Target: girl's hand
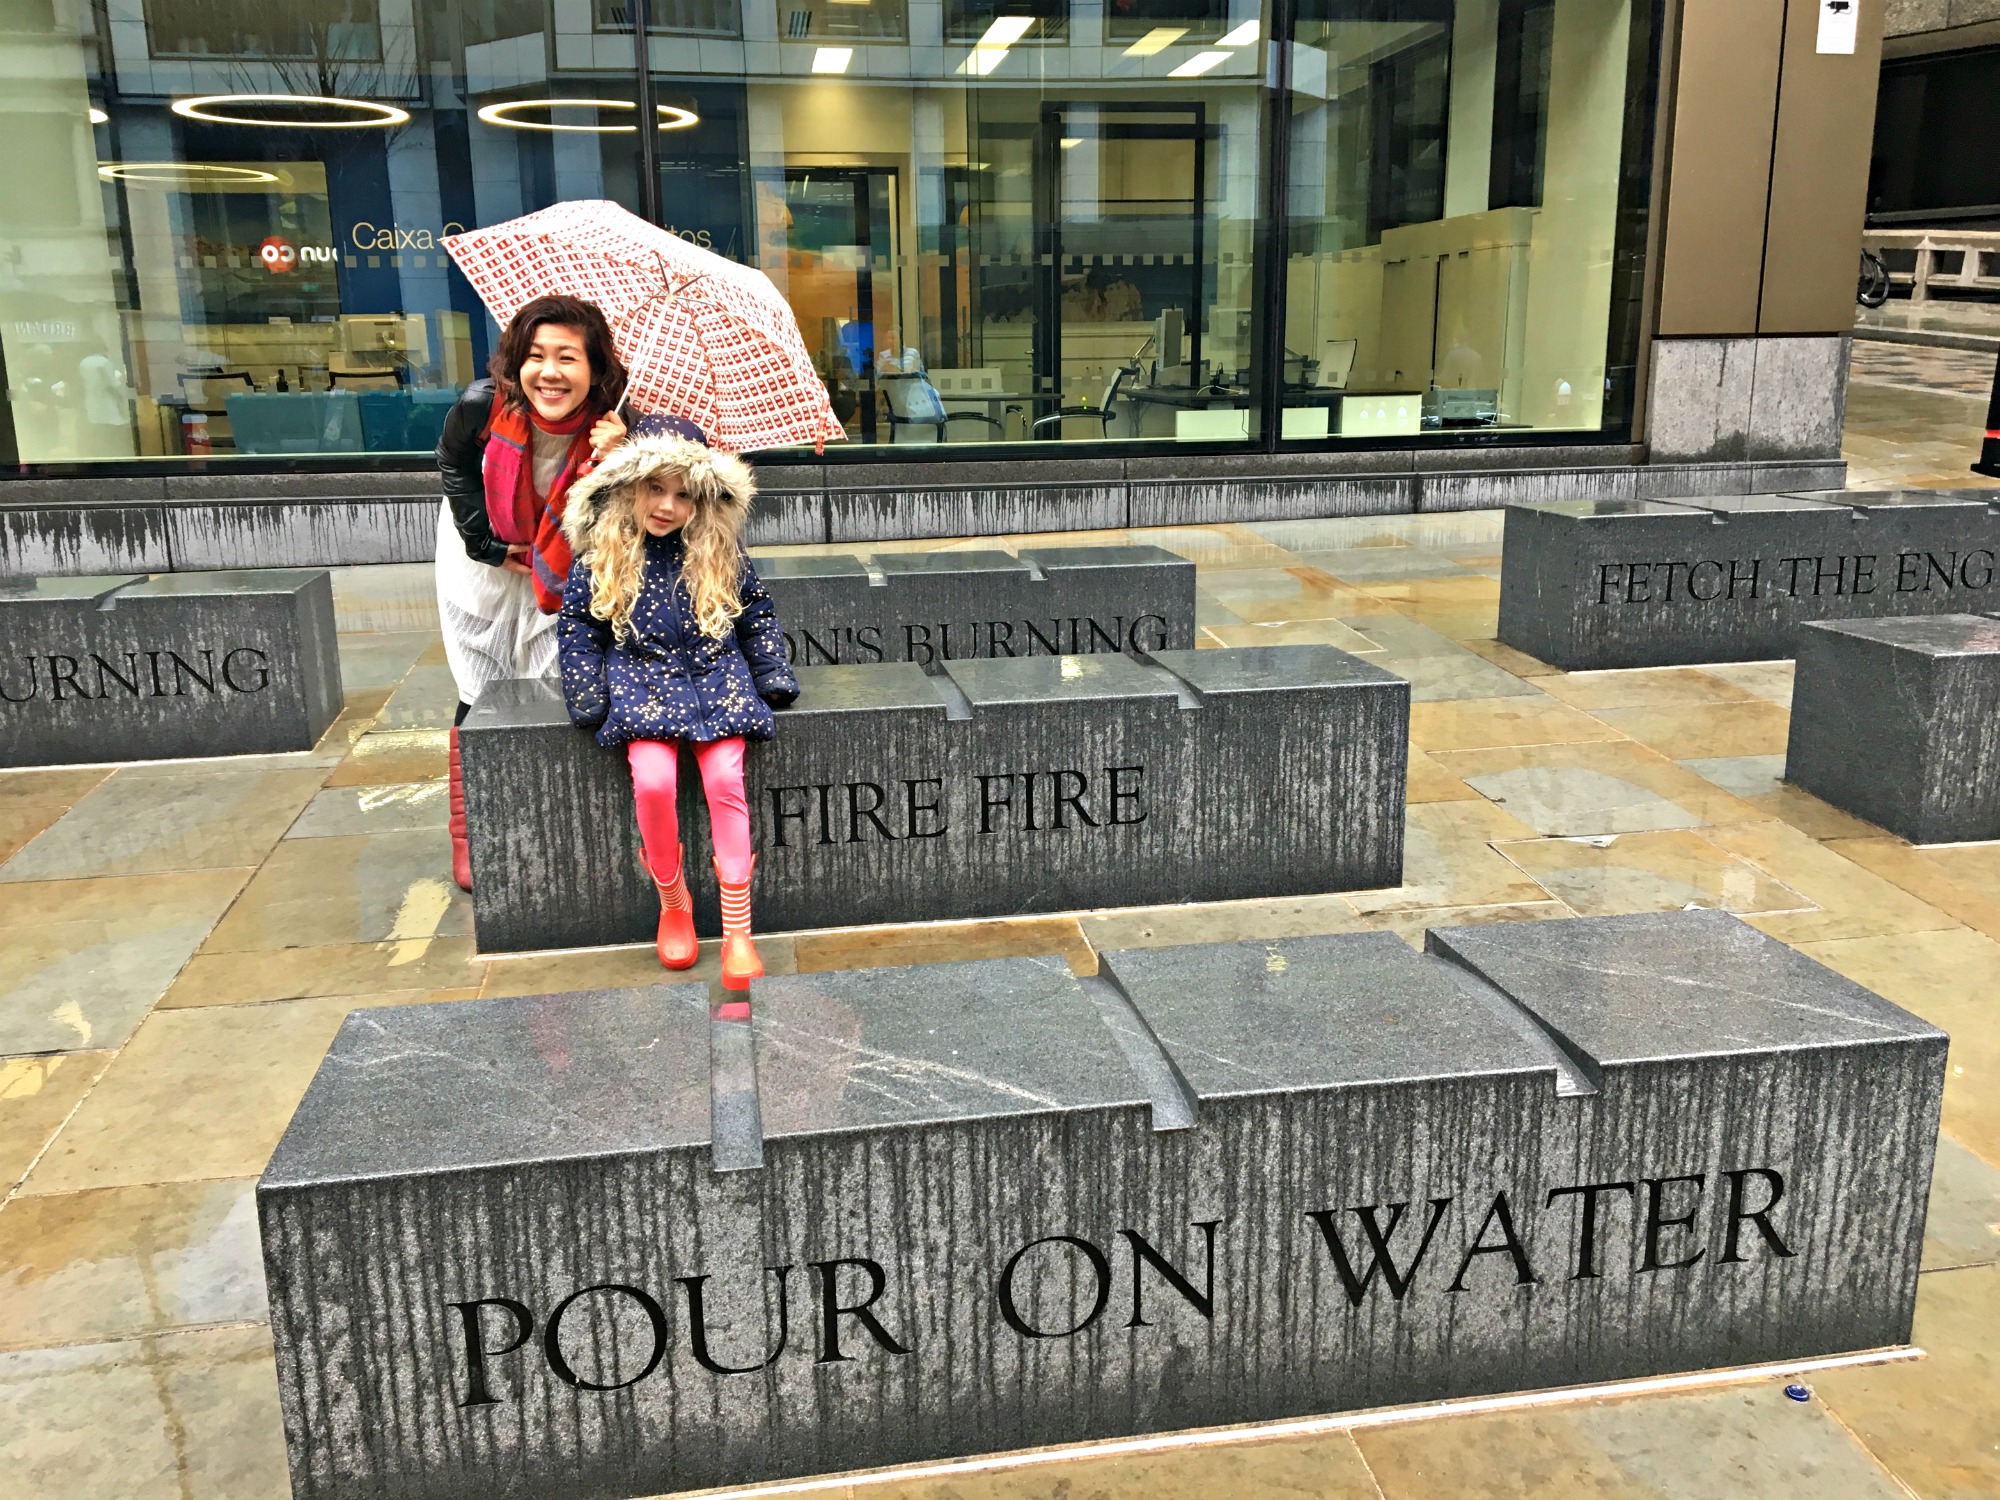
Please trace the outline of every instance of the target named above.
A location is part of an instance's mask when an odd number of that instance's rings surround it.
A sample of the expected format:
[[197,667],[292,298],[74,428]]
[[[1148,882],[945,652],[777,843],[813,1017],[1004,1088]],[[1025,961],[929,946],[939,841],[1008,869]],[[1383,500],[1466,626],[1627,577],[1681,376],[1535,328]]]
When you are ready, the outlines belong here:
[[532,576],[532,570],[525,559],[530,550],[528,544],[510,544],[507,549],[507,556],[500,565],[505,570],[525,575]]
[[591,429],[592,459],[601,458],[624,441],[627,434],[627,426],[615,411],[601,418]]

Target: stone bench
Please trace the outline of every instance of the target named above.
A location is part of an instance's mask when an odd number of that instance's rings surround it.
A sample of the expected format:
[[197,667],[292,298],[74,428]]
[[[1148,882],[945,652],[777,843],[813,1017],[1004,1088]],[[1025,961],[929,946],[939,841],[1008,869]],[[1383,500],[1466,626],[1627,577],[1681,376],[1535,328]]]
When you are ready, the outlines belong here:
[[2000,839],[2000,618],[1956,614],[1927,617],[1814,625],[1800,633],[1785,778],[1844,810],[1866,819],[1915,844]]
[[[778,738],[750,749],[745,774],[759,859],[753,896],[758,927],[769,931],[1387,887],[1401,881],[1408,683],[1329,646],[1278,646],[1247,649],[951,661],[932,675],[914,664],[799,668],[801,698],[778,717]],[[640,863],[626,757],[602,750],[570,723],[556,685],[518,680],[487,689],[460,729],[478,941],[483,952],[650,941],[658,919],[657,896]],[[679,812],[699,930],[712,935],[717,918],[706,811],[692,757],[683,754]]]
[[1499,640],[1567,671],[1781,658],[1796,654],[1804,625],[1821,620],[1939,614],[2000,604],[2000,492],[1907,490],[1690,498],[1667,501],[1559,502],[1509,507],[1504,521]]
[[851,556],[777,557],[757,563],[786,629],[788,652],[797,666],[910,661],[924,666],[940,660],[1192,649],[1195,644],[1195,564],[1156,546],[1058,548],[1022,551],[1016,558],[998,550],[879,554],[871,565]]
[[310,750],[344,703],[330,577],[325,571],[218,571],[143,576],[0,579],[0,767]]
[[1947,1049],[1943,1034],[1724,913],[1688,912],[1432,930],[1423,956],[1385,932],[1107,953],[1098,979],[1032,958],[755,981],[752,1023],[712,1019],[700,984],[359,1011],[349,1017],[264,1173],[257,1196],[294,1496],[633,1496],[1116,1436],[1825,1356],[1908,1341]]

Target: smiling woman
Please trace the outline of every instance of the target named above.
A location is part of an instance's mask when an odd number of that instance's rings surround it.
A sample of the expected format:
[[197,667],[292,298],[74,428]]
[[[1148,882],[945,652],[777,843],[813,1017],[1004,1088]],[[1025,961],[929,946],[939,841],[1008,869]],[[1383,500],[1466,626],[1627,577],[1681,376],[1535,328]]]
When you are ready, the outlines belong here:
[[[530,302],[512,317],[491,364],[489,378],[472,385],[447,417],[436,455],[446,497],[438,522],[436,561],[439,610],[448,661],[459,693],[458,723],[484,688],[496,681],[550,676],[555,666],[555,618],[572,560],[562,524],[569,489],[597,458],[623,441],[626,426],[616,412],[626,381],[604,318],[595,304],[571,297],[547,296]],[[452,870],[458,885],[471,889],[456,722],[450,748]]]

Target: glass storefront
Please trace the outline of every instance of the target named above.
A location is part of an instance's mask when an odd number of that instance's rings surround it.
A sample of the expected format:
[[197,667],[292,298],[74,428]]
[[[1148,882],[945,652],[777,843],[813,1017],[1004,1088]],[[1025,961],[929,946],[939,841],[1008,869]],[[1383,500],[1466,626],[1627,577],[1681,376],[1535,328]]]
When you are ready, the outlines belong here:
[[[170,459],[404,456],[429,449],[451,400],[484,368],[496,331],[439,241],[565,199],[610,198],[723,255],[759,266],[785,291],[847,435],[857,445],[1327,446],[1481,432],[1617,434],[1628,418],[1651,118],[1653,12],[1638,0],[649,0],[643,78],[626,0],[0,0],[8,149],[0,153],[0,458],[14,467]],[[644,114],[657,139],[658,191],[642,191]]]

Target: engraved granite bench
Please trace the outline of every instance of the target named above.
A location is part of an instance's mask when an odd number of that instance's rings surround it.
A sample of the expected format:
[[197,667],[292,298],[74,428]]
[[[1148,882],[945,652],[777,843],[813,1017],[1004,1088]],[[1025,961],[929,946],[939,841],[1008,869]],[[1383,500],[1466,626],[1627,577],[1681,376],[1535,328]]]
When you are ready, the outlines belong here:
[[1902,491],[1678,498],[1670,501],[1558,502],[1508,507],[1505,519],[1498,639],[1567,671],[1781,658],[1796,654],[1804,625],[1819,620],[1940,614],[2000,604],[2000,491]]
[[[760,928],[778,930],[1388,887],[1401,881],[1408,683],[1329,646],[1286,647],[953,661],[931,674],[913,664],[800,668],[799,703],[779,715],[776,740],[750,748],[745,774],[759,859],[753,898]],[[570,724],[554,683],[516,680],[486,690],[460,729],[478,942],[484,952],[650,941],[658,918],[657,896],[640,863],[627,763]],[[679,813],[700,930],[716,922],[714,880],[698,774],[684,754]]]
[[756,980],[751,1023],[711,1019],[700,984],[359,1011],[349,1017],[264,1174],[257,1195],[283,1415],[296,1497],[632,1496],[1131,1434],[1823,1356],[1908,1341],[1947,1049],[1942,1033],[1723,913],[1689,912],[1432,930],[1423,956],[1382,932],[1110,953],[1092,980],[1046,958]]
[[1786,768],[1787,779],[1831,803],[1916,844],[2000,839],[2000,618],[1955,614],[1928,617],[1813,625],[1802,632],[1797,658]]
[[310,750],[338,713],[343,701],[330,577],[322,570],[181,572],[154,576],[0,579],[0,767]]
[[796,665],[932,662],[970,658],[1193,649],[1195,642],[1195,564],[1156,546],[1054,548],[1021,552],[1017,558],[996,550],[881,553],[871,565],[851,556],[778,557],[757,564],[786,628],[788,651]]

